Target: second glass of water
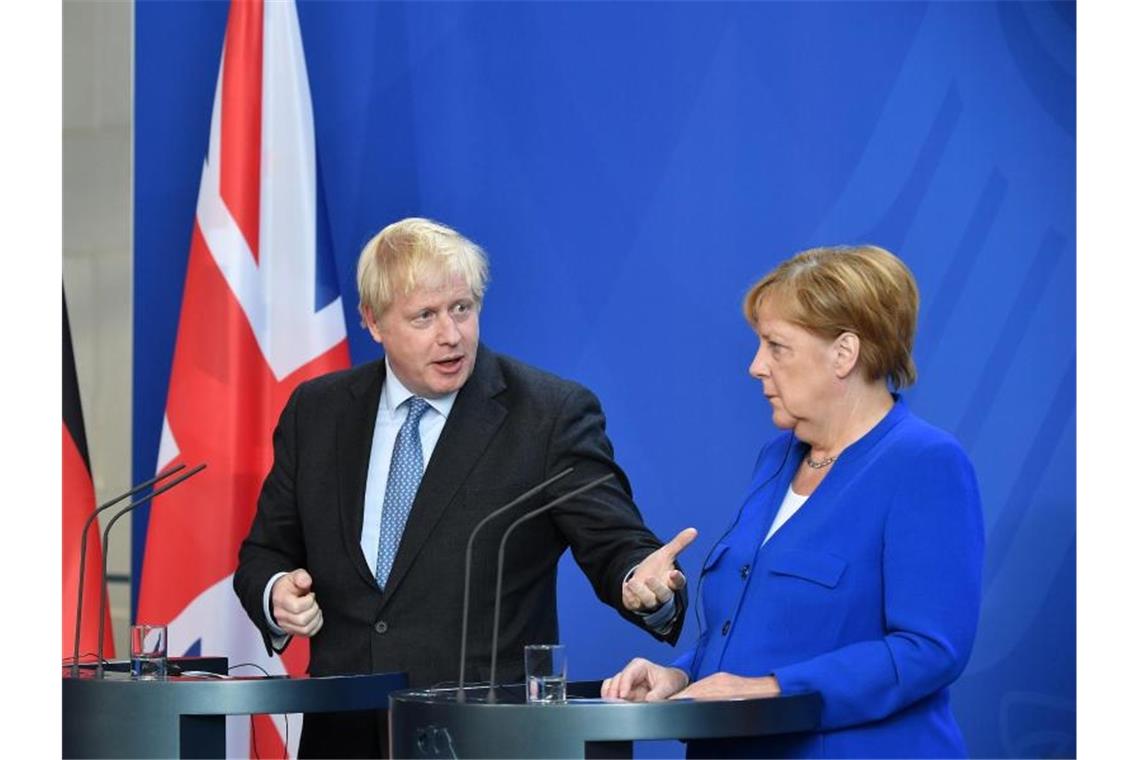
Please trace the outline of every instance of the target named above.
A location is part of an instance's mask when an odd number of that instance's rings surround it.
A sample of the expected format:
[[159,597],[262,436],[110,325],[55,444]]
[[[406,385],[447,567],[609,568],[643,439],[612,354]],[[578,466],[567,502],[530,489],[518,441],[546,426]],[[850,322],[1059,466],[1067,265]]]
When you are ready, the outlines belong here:
[[566,702],[567,662],[565,646],[560,644],[541,644],[539,645],[527,645],[524,650],[527,685],[527,702],[532,703],[561,703]]
[[138,680],[158,680],[165,679],[167,672],[167,629],[165,625],[137,624],[130,627],[131,677]]

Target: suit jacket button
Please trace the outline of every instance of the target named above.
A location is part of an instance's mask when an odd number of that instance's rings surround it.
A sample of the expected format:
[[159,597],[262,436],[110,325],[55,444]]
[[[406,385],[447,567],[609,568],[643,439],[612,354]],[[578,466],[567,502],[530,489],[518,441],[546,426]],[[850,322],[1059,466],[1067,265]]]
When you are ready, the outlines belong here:
[[750,564],[744,564],[740,569],[740,575],[742,579],[746,579],[750,575],[751,569]]
[[385,621],[381,620],[374,624],[374,629],[377,634],[385,634],[388,630],[388,625]]
[[727,636],[731,627],[731,620],[726,620],[723,625],[721,630],[722,636]]

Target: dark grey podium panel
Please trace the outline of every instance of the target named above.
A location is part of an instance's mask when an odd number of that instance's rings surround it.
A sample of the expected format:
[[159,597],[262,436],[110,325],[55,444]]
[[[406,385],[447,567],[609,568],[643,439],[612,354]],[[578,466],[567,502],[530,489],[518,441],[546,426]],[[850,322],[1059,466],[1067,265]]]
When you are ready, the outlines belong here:
[[810,730],[818,726],[822,701],[817,693],[791,695],[762,699],[702,701],[689,700],[648,703],[630,703],[599,700],[600,681],[569,683],[569,700],[563,704],[526,704],[522,685],[499,687],[494,704],[488,701],[485,686],[464,689],[465,701],[457,701],[457,689],[407,690],[391,694],[389,716],[393,753],[396,758],[577,758],[632,757],[632,740],[691,739],[754,736]]
[[405,673],[320,677],[235,677],[223,679],[192,676],[173,677],[162,681],[133,681],[124,673],[109,673],[100,681],[87,671],[77,678],[63,677],[63,757],[225,757],[225,715],[344,711],[386,709],[390,692],[407,687]]

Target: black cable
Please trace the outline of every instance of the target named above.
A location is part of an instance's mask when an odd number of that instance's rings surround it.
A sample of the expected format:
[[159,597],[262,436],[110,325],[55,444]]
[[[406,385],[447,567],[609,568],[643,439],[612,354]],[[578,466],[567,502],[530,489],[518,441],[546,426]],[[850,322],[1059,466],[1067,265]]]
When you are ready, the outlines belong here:
[[[80,653],[76,659],[72,656],[67,656],[62,658],[62,664],[67,665],[76,665],[76,666],[87,663],[82,663],[83,658],[88,657],[92,657],[96,661],[92,661],[90,664],[94,665],[98,659],[98,653],[94,651]],[[105,665],[111,662],[110,660],[104,659],[102,660]]]

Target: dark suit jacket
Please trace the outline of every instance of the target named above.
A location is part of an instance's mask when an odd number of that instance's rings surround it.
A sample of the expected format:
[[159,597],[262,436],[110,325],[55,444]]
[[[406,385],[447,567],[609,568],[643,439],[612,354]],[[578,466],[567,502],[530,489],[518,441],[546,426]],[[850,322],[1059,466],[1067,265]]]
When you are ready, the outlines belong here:
[[[264,483],[251,531],[242,545],[234,585],[244,607],[271,647],[263,611],[263,590],[274,573],[307,567],[325,624],[311,642],[311,675],[406,671],[413,686],[426,686],[458,679],[464,553],[468,536],[479,519],[569,465],[576,470],[543,493],[482,529],[474,547],[467,680],[488,678],[497,544],[504,528],[522,513],[609,471],[618,477],[524,524],[512,534],[505,561],[497,676],[501,682],[522,681],[524,644],[557,641],[556,570],[560,555],[568,545],[600,599],[640,626],[642,620],[622,608],[620,587],[627,570],[662,544],[645,526],[633,502],[627,478],[614,461],[598,399],[585,388],[480,347],[472,375],[460,391],[428,463],[385,590],[378,589],[360,547],[364,494],[372,437],[385,370],[383,360],[324,376],[298,386],[285,408],[274,435],[274,464]],[[373,715],[366,721],[358,714],[354,721],[347,716],[306,716],[301,748],[311,754],[376,754],[385,733]],[[678,617],[666,640],[677,641],[686,601],[680,594]]]

